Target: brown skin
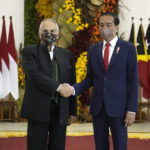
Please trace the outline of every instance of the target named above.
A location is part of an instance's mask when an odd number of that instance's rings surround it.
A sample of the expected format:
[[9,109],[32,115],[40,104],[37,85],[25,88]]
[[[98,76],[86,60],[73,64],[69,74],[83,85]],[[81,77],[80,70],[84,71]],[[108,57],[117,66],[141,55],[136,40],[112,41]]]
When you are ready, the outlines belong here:
[[[100,31],[105,28],[108,29],[113,30],[113,32],[112,36],[106,39],[102,38],[107,42],[110,42],[116,35],[118,31],[119,26],[114,24],[114,20],[113,16],[111,16],[107,15],[109,16],[104,16],[100,17],[99,22],[99,29]],[[132,125],[135,121],[135,119],[136,113],[127,112],[126,114],[125,123],[125,127]]]
[[130,126],[135,122],[136,113],[127,112],[126,114],[125,123],[125,127]]

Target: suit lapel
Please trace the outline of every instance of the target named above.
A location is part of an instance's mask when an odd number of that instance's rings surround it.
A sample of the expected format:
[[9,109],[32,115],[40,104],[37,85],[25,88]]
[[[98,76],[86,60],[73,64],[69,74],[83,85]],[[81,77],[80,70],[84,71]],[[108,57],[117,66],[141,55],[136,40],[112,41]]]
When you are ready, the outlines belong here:
[[59,68],[60,75],[59,78],[61,82],[61,79],[63,71],[63,64],[65,64],[61,61],[63,61],[63,54],[62,56],[61,52],[58,47],[55,47],[54,54],[55,59],[56,58]]
[[42,58],[38,61],[41,62],[43,64],[43,68],[46,68],[44,70],[49,73],[51,73],[52,70],[50,69],[52,68],[51,63],[49,51],[47,47],[41,46],[40,47],[39,51],[40,55],[38,55]]
[[114,49],[110,62],[108,67],[108,71],[107,72],[110,70],[118,55],[117,50],[119,49],[120,51],[120,48],[121,42],[119,38]]
[[102,54],[103,42],[102,42],[100,43],[99,44],[97,49],[98,53],[98,59],[101,61],[99,61],[101,66],[105,72],[103,57],[102,58]]
[[[47,47],[44,47],[44,52],[43,50],[44,54],[44,58],[46,58],[46,61],[50,62],[50,56],[49,51]],[[48,64],[49,64],[49,63],[48,62]]]

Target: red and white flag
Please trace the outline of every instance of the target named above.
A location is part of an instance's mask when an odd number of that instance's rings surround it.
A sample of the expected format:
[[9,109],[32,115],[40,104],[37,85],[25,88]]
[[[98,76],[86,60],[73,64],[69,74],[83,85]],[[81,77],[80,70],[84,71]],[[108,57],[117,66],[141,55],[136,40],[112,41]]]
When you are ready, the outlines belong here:
[[14,36],[12,21],[12,17],[10,17],[10,26],[9,30],[8,45],[8,49],[9,55],[8,53],[9,59],[9,72],[10,88],[10,92],[16,101],[19,97],[18,86],[18,72],[17,57],[15,45]]
[[0,46],[1,44],[1,49],[2,65],[2,81],[3,89],[2,98],[6,97],[9,93],[10,92],[9,87],[9,65],[8,50],[7,39],[6,34],[5,19],[4,15],[3,18],[3,23],[2,30],[1,39]]
[[0,100],[2,97],[2,92],[3,94],[2,87],[2,83],[3,85],[2,80],[2,61],[1,57],[2,59],[1,54],[1,44],[0,46]]

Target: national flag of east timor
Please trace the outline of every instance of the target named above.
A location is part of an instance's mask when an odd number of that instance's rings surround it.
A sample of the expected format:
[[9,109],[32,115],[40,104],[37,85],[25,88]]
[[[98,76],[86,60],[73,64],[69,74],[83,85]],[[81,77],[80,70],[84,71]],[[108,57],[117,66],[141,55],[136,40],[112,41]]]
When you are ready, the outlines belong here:
[[149,89],[148,88],[149,96],[148,98],[150,98],[150,23],[149,23],[146,34],[146,41],[148,56],[148,87]]
[[[150,62],[150,24],[149,23],[147,30],[146,35],[146,39],[147,49],[148,55],[148,59]],[[149,75],[150,75],[150,74],[149,73]]]
[[149,97],[148,94],[148,55],[146,45],[145,43],[144,32],[142,24],[141,24],[139,28],[137,39],[137,46],[138,62],[138,67],[139,75],[139,79],[142,84],[143,88],[143,97],[147,98]]
[[133,43],[135,46],[137,51],[137,45],[135,33],[135,28],[134,23],[132,23],[131,32],[130,33],[129,42]]

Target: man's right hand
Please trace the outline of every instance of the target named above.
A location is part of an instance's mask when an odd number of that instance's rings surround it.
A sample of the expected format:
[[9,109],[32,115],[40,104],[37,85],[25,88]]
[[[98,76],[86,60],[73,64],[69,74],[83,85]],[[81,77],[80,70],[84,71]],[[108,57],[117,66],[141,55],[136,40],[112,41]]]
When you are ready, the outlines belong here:
[[74,95],[74,91],[73,87],[66,83],[62,84],[60,84],[60,86],[58,90],[59,94],[64,97],[66,98],[72,96],[70,95]]

